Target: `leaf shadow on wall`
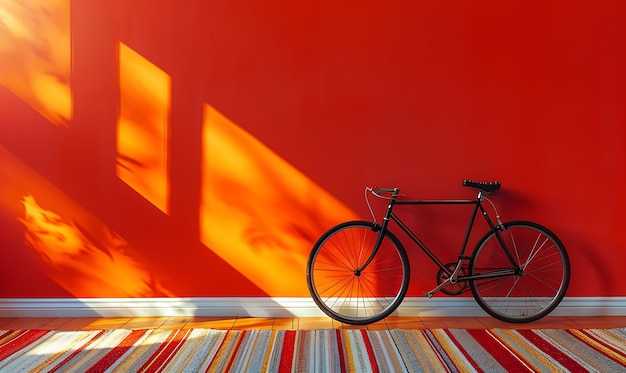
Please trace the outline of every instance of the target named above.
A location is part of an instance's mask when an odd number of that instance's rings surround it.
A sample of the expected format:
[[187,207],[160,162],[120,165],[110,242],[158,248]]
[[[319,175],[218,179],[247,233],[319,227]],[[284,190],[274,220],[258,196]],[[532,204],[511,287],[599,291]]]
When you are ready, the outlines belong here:
[[[2,63],[25,61],[29,63],[7,65],[0,77],[3,119],[0,127],[4,175],[3,208],[18,222],[7,235],[24,237],[25,246],[11,252],[14,256],[36,258],[37,267],[7,269],[3,277],[22,270],[29,272],[43,271],[56,284],[40,282],[36,296],[67,296],[54,285],[59,285],[75,297],[308,296],[303,270],[313,241],[331,225],[355,214],[255,138],[206,103],[201,107],[184,106],[203,95],[194,86],[198,79],[187,71],[165,71],[158,58],[132,36],[122,44],[114,15],[89,22],[69,15],[92,15],[84,5],[62,0],[53,2],[35,1],[29,21],[42,20],[43,33],[35,33],[32,40],[12,38],[2,51]],[[52,71],[61,86],[41,84],[36,91],[30,89],[43,71]],[[178,142],[173,136],[191,139],[202,136],[203,144]],[[34,53],[41,45],[60,54],[51,56]],[[22,286],[11,290],[23,296],[36,295]],[[24,18],[11,9],[16,21]],[[196,116],[195,110],[202,110],[205,117]],[[14,36],[13,28],[1,29]],[[203,153],[203,159],[187,161]],[[180,213],[182,204],[190,212]],[[175,189],[172,185],[192,185]],[[186,92],[197,92],[189,98]]]
[[201,239],[204,244],[267,293],[285,296],[304,296],[308,294],[305,278],[306,263],[310,249],[323,232],[341,221],[354,219],[358,216],[263,144],[209,105],[205,105],[203,132],[203,159],[202,198],[200,219]]
[[[16,229],[9,233],[22,236],[25,247],[33,250],[28,257],[36,259],[37,266],[16,270],[23,271],[40,270],[71,294],[80,297],[104,296],[109,297],[149,297],[173,295],[161,286],[157,276],[148,270],[138,252],[122,238],[97,218],[4,148],[0,146],[0,158],[5,166],[0,176],[3,186],[1,208],[21,222],[22,230]],[[12,250],[16,258],[20,254],[17,247],[6,248]],[[45,202],[45,206],[40,205],[37,198]]]

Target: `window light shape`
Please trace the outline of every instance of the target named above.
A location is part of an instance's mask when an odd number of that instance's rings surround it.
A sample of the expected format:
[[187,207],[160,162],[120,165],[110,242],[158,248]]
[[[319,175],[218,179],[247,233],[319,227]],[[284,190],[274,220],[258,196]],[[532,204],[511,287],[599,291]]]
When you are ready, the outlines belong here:
[[305,274],[306,262],[312,246],[325,230],[342,221],[356,219],[356,214],[266,146],[209,105],[205,104],[203,124],[203,146],[200,221],[201,242],[264,291],[271,296],[308,296]]
[[117,123],[117,176],[163,212],[169,215],[169,195],[170,191],[169,170],[169,139],[171,96],[171,78],[165,72],[121,42],[119,45],[120,113]]
[[[63,215],[41,206],[33,195],[25,195],[21,201],[24,207],[24,216],[17,219],[25,226],[25,241],[41,259],[44,271],[55,281],[75,296],[84,297],[149,297],[155,295],[154,282],[149,273],[134,259],[124,252],[130,247],[127,242],[101,223],[84,212],[76,205],[65,206],[67,212]],[[73,214],[80,215],[90,220],[89,224],[75,221],[69,217]]]
[[21,1],[0,1],[0,83],[26,103],[57,126],[68,127],[72,114],[72,95],[70,85],[71,54],[70,11],[70,0],[25,0]]

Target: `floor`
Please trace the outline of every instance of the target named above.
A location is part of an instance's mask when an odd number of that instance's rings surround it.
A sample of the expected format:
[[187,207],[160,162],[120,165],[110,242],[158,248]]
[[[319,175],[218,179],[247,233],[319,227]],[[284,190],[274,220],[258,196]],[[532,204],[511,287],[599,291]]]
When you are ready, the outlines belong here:
[[622,328],[626,327],[626,316],[605,316],[583,317],[549,316],[532,323],[524,324],[515,324],[505,323],[490,317],[389,317],[379,322],[365,326],[356,326],[343,324],[326,317],[297,318],[201,317],[141,317],[95,318],[0,318],[0,330],[33,329],[58,330],[129,329],[179,329],[202,328],[227,329],[284,329],[301,330],[341,328],[346,329],[424,329],[447,328],[477,329],[496,328],[521,329],[539,329]]

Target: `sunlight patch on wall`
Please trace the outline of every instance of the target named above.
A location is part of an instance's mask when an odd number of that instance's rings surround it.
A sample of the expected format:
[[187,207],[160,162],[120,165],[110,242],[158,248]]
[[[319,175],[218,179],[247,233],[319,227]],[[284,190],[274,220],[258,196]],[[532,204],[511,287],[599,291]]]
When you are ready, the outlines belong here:
[[305,277],[306,263],[310,249],[319,236],[331,226],[345,220],[356,219],[357,215],[256,139],[209,105],[205,105],[203,124],[203,153],[200,222],[201,242],[267,293],[285,296],[306,296],[308,292]]
[[166,73],[124,44],[119,43],[119,54],[120,94],[121,102],[120,113],[117,124],[117,176],[167,215],[169,212],[169,171],[168,156],[171,97],[171,79]]
[[27,243],[41,257],[48,275],[73,294],[78,296],[133,297],[152,296],[153,292],[150,285],[150,276],[132,259],[123,252],[129,244],[109,229],[101,225],[97,231],[84,232],[73,221],[54,212],[41,207],[32,195],[23,196],[24,217],[18,219],[25,227],[25,238]]
[[[161,286],[159,280],[143,265],[144,261],[136,249],[100,220],[5,148],[0,145],[0,207],[3,214],[9,214],[25,228],[14,233],[23,235],[26,245],[20,247],[28,253],[15,253],[11,255],[33,258],[40,265],[33,268],[22,268],[19,273],[28,277],[29,271],[44,272],[49,278],[75,297],[147,297],[172,296],[172,294]],[[19,223],[14,228],[5,226],[1,229],[19,229]]]
[[70,23],[70,0],[2,0],[0,4],[0,83],[57,126],[68,126],[72,116],[72,99],[70,85],[71,48]]

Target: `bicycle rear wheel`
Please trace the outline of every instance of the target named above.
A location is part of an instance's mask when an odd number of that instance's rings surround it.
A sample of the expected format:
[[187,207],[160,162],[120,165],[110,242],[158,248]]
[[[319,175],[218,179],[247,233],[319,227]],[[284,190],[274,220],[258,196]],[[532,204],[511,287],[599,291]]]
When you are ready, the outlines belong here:
[[368,259],[373,250],[380,233],[380,226],[364,221],[351,221],[339,225],[326,232],[315,244],[308,260],[306,273],[308,286],[313,299],[320,309],[333,319],[344,323],[361,325],[378,321],[386,317],[394,311],[402,301],[408,288],[410,273],[408,257],[399,240],[390,232],[386,232],[379,250],[370,264],[359,273],[357,269],[361,267]]
[[[499,233],[519,268],[516,274],[473,280],[469,282],[475,301],[489,314],[503,321],[519,323],[535,321],[550,313],[562,300],[567,290],[570,276],[570,265],[568,255],[561,241],[550,231],[544,227],[533,222],[517,221],[504,224],[505,229]],[[489,232],[478,243],[472,255],[470,263],[470,277],[496,271],[506,271],[514,268],[510,260],[494,232]]]

